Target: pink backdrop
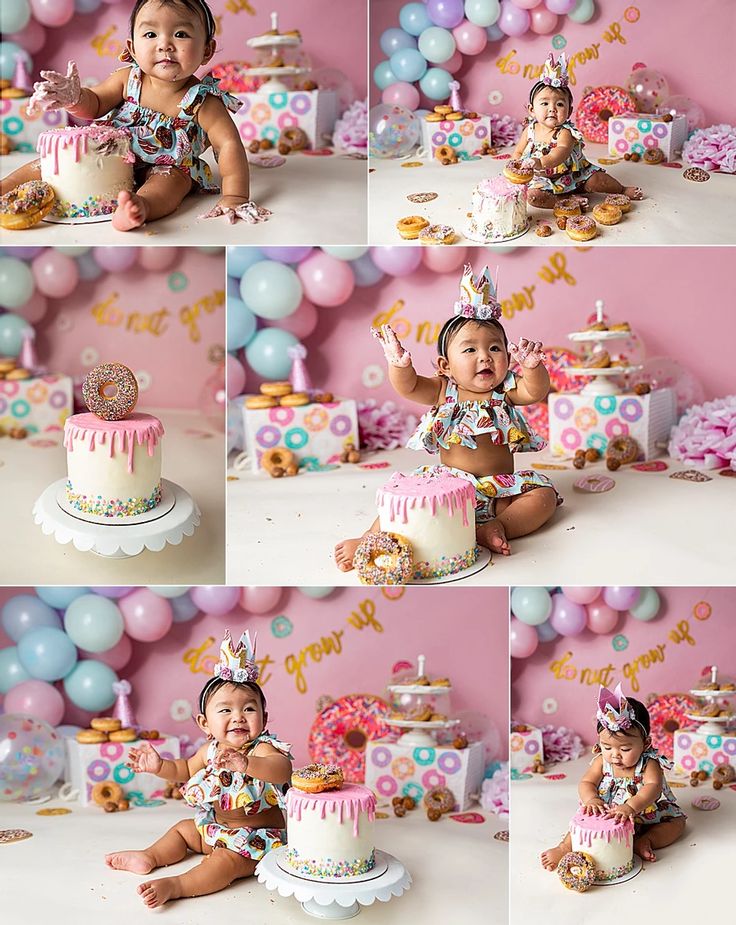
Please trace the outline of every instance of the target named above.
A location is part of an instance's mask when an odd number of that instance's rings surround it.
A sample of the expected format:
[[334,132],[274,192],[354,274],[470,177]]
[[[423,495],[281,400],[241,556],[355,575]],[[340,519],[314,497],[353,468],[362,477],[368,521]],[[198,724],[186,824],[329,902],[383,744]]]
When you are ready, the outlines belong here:
[[[238,2],[223,0],[210,0],[209,4],[218,23],[217,39],[218,49],[211,63],[248,59],[254,52],[245,45],[246,39],[270,29],[270,12],[276,8],[279,13],[279,26],[282,31],[297,28],[301,30],[303,41],[302,49],[310,56],[313,68],[338,68],[351,80],[358,99],[366,95],[367,16],[365,0],[351,0],[345,3],[333,3],[329,0],[309,0],[309,4],[296,0],[282,0],[278,3],[249,0]],[[128,36],[128,19],[134,3],[126,0],[112,5],[103,2],[97,11],[89,14],[77,14],[67,26],[53,30],[53,44],[47,39],[46,46],[35,57],[36,70],[50,67],[65,72],[67,59],[75,58],[83,80],[90,78],[99,81],[121,65],[118,56]],[[210,65],[199,73],[204,74]]]
[[[621,617],[613,633],[599,636],[586,629],[577,637],[557,639],[540,645],[534,655],[526,659],[512,659],[512,718],[536,725],[548,723],[572,727],[588,744],[595,741],[595,714],[599,682],[610,686],[622,681],[623,691],[642,701],[650,694],[688,691],[699,678],[704,665],[717,664],[720,673],[734,677],[736,673],[736,588],[657,588],[662,601],[661,609],[654,621],[643,623],[628,615]],[[622,633],[629,645],[618,651],[614,648],[613,638]],[[559,705],[554,712],[545,712],[550,697]],[[644,656],[653,658],[648,668]]]
[[167,270],[159,272],[146,271],[137,266],[124,273],[105,273],[93,282],[81,282],[72,295],[63,300],[49,299],[49,311],[36,327],[38,360],[52,372],[64,372],[80,383],[85,374],[98,363],[115,360],[129,366],[139,377],[140,407],[198,408],[205,381],[216,372],[216,361],[222,357],[225,341],[224,253],[204,254],[193,248],[182,248],[176,260]]
[[[265,616],[245,615],[241,610],[224,617],[200,616],[188,623],[176,624],[159,643],[134,643],[134,656],[120,675],[130,680],[134,690],[133,704],[139,724],[195,739],[200,733],[193,720],[175,721],[170,714],[172,702],[183,698],[196,707],[198,695],[212,669],[201,669],[202,657],[217,655],[224,628],[239,634],[246,628],[258,631],[258,657],[273,660],[262,671],[272,730],[291,743],[297,762],[307,762],[307,737],[316,713],[316,702],[323,694],[335,699],[351,693],[367,693],[385,697],[393,666],[399,659],[416,663],[416,655],[425,654],[430,676],[449,676],[453,682],[452,711],[485,715],[499,733],[504,758],[507,752],[508,690],[508,602],[507,589],[447,589],[405,589],[397,600],[377,589],[338,590],[322,601],[308,598],[296,590],[286,590],[277,610]],[[293,633],[280,639],[270,631],[273,617],[284,615],[293,623]],[[358,629],[349,622],[353,612],[373,615],[374,624]],[[89,715],[70,706],[63,721],[85,725]],[[462,626],[450,630],[447,611],[463,614]],[[341,653],[320,654],[328,640],[341,645]],[[8,598],[27,589],[0,590],[0,609]],[[0,648],[11,643],[0,628]],[[303,668],[297,670],[301,652],[305,652]],[[190,654],[202,648],[199,658]],[[206,645],[209,636],[217,641]],[[183,660],[190,653],[189,665]]]
[[[469,248],[469,256],[477,273],[486,260],[495,276],[496,265],[500,268],[499,295],[504,304],[504,324],[510,340],[523,336],[540,340],[549,346],[572,346],[565,335],[579,327],[594,310],[595,300],[601,298],[611,320],[627,320],[643,339],[648,357],[670,355],[698,376],[707,399],[736,392],[736,371],[727,350],[713,350],[710,333],[723,343],[736,337],[736,317],[728,305],[726,294],[732,284],[727,250],[718,248],[566,248],[557,250],[517,247],[511,254],[497,255],[487,248]],[[383,374],[386,368],[381,349],[369,334],[369,325],[401,298],[406,303],[391,319],[421,374],[431,375],[436,352],[436,336],[456,300],[461,270],[439,275],[422,267],[406,278],[385,278],[372,288],[358,288],[345,306],[319,309],[319,325],[305,342],[309,349],[308,364],[314,385],[342,395],[401,401],[385,379],[376,387],[366,387],[362,380],[375,383],[373,365]],[[256,390],[256,377],[249,369],[247,389]],[[421,406],[407,403],[405,408],[421,412]]]
[[[590,59],[575,68],[577,83],[571,89],[577,103],[585,86],[623,85],[635,61],[664,72],[672,94],[686,94],[701,104],[706,112],[706,125],[734,120],[734,108],[728,80],[723,77],[731,68],[733,38],[736,33],[736,6],[721,0],[700,0],[696,5],[689,0],[596,0],[597,13],[587,24],[577,24],[565,17],[560,17],[561,33],[567,41],[565,49],[569,57],[590,49]],[[480,55],[466,58],[455,77],[460,80],[463,103],[467,108],[486,113],[495,111],[522,119],[526,116],[526,105],[532,80],[523,76],[524,64],[540,66],[552,48],[552,35],[538,36],[530,31],[522,36],[489,43]],[[372,81],[373,67],[386,58],[379,45],[380,35],[389,27],[399,27],[398,13],[407,0],[371,0],[371,103],[380,102],[380,92]],[[633,6],[642,14],[636,23],[627,23],[623,12]],[[488,93],[498,90],[504,97],[499,104],[489,105]],[[613,34],[612,25],[623,40],[605,41],[604,33]],[[506,74],[496,65],[505,59]]]

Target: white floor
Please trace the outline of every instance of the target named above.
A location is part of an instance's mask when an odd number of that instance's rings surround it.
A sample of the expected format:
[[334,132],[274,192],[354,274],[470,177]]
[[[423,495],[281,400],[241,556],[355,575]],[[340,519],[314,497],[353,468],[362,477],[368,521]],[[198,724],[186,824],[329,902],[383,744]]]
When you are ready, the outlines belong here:
[[[704,921],[733,920],[733,892],[728,886],[733,876],[733,836],[736,829],[736,792],[727,788],[716,793],[708,783],[696,788],[674,788],[675,796],[689,818],[685,833],[678,842],[659,851],[656,863],[646,863],[636,878],[621,884],[595,887],[582,894],[566,890],[555,873],[544,870],[539,862],[540,852],[559,843],[578,804],[577,785],[588,764],[589,758],[555,765],[549,773],[566,773],[564,781],[550,781],[539,775],[511,783],[511,826],[510,855],[511,925],[527,925],[531,922],[543,922],[547,925],[567,925],[572,922],[585,925],[607,921],[670,922],[674,925]],[[714,796],[722,802],[719,809],[707,813],[691,807],[692,800],[703,795]],[[680,777],[672,777],[667,778],[687,783]]]
[[[239,221],[234,226],[222,218],[204,220],[199,217],[217,202],[215,195],[190,195],[175,213],[128,234],[116,231],[109,222],[76,225],[41,223],[23,232],[4,232],[5,244],[30,245],[136,244],[141,245],[330,245],[366,243],[367,204],[366,161],[342,155],[310,156],[300,154],[288,156],[286,165],[276,168],[251,167],[251,194],[258,204],[271,210],[273,214],[267,222],[252,225]],[[11,154],[3,159],[3,176],[33,157],[28,154]],[[213,166],[211,151],[204,158]]]
[[[576,471],[568,459],[565,470],[544,470],[565,499],[550,523],[532,535],[513,541],[511,557],[494,556],[488,568],[462,580],[462,584],[478,586],[526,584],[610,584],[612,574],[624,585],[662,584],[722,584],[725,576],[733,573],[733,551],[736,547],[736,520],[733,516],[736,480],[711,473],[712,481],[697,483],[669,478],[670,473],[690,467],[669,459],[667,472],[638,472],[628,467],[613,474],[616,484],[611,491],[594,494],[580,492],[572,486],[582,474],[608,474],[602,462]],[[333,548],[339,540],[360,535],[375,520],[375,493],[394,471],[410,471],[430,457],[405,449],[364,456],[364,462],[390,461],[388,468],[370,470],[348,465],[323,473],[303,473],[293,478],[272,479],[266,474],[230,469],[228,473],[228,582],[234,584],[359,585],[356,572],[342,573],[333,562]]]
[[[585,244],[592,246],[647,244],[651,245],[721,244],[736,243],[736,231],[733,220],[734,176],[715,173],[705,184],[684,180],[682,170],[622,161],[604,168],[624,185],[642,187],[647,198],[636,204],[618,225],[598,228],[598,236]],[[372,245],[395,245],[403,243],[395,227],[399,218],[414,214],[422,216],[431,222],[450,225],[458,234],[456,244],[473,245],[462,233],[470,203],[472,190],[480,180],[501,174],[506,161],[487,157],[443,167],[438,161],[424,160],[422,167],[402,167],[402,160],[371,159],[369,181],[370,208],[369,217],[369,240]],[[556,227],[551,211],[528,207],[532,222],[527,234],[507,242],[511,245],[558,247],[574,244],[565,232]],[[436,200],[421,204],[408,201],[407,194],[430,191],[440,194]],[[587,144],[585,153],[593,161],[608,154],[603,145]],[[552,234],[544,239],[534,234],[538,218],[552,224]],[[593,195],[590,203],[602,202],[602,197]],[[412,155],[404,160],[421,160]]]
[[[206,922],[229,922],[253,925],[281,925],[313,922],[294,899],[270,892],[253,878],[239,882],[217,894],[171,903],[159,910],[147,912],[135,891],[143,876],[107,869],[102,856],[112,850],[145,847],[181,818],[185,818],[187,808],[171,800],[165,805],[109,815],[100,809],[56,802],[45,805],[69,805],[73,813],[60,816],[36,816],[37,805],[3,803],[1,828],[24,828],[34,833],[32,839],[1,846],[0,887],[3,921],[67,925],[104,920],[107,925],[128,925],[148,915],[164,915],[172,925],[199,925]],[[493,838],[493,834],[508,826],[491,813],[483,824],[461,824],[446,817],[433,824],[418,810],[396,819],[387,807],[380,808],[390,816],[376,821],[376,845],[400,859],[412,874],[413,885],[403,896],[362,908],[357,921],[367,924],[404,925],[409,922],[437,925],[461,921],[470,925],[504,925],[508,920],[508,843]],[[165,872],[183,872],[196,862],[193,856]]]
[[162,475],[187,490],[197,503],[202,513],[201,523],[191,537],[185,537],[179,546],[168,545],[159,554],[148,551],[129,559],[107,559],[90,552],[79,552],[71,544],[61,545],[35,525],[31,512],[36,499],[48,485],[66,475],[66,453],[60,438],[54,447],[33,447],[29,441],[4,438],[0,442],[0,494],[2,498],[3,550],[0,560],[0,583],[22,585],[82,584],[89,585],[222,584],[225,573],[225,494],[223,482],[225,443],[224,433],[215,430],[199,413],[166,409],[155,411],[163,421],[166,433],[163,451]]

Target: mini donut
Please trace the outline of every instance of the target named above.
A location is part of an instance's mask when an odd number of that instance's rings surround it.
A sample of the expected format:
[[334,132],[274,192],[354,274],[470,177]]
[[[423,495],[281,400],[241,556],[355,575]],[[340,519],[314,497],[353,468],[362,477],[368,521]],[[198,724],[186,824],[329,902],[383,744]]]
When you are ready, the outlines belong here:
[[618,461],[619,465],[626,465],[635,462],[639,455],[640,449],[638,442],[629,435],[621,435],[609,440],[606,450],[606,458]]
[[458,162],[457,152],[450,145],[441,145],[434,150],[434,157],[443,165],[454,164]]
[[278,406],[279,402],[275,397],[266,395],[254,395],[246,398],[245,403],[245,408],[253,410],[258,410],[267,409]]
[[595,882],[595,862],[589,854],[582,852],[569,852],[560,859],[557,869],[558,876],[565,887],[578,892],[586,892]]
[[263,382],[259,388],[261,394],[268,396],[279,398],[291,393],[293,389],[290,382],[286,381]]
[[308,136],[304,130],[297,126],[292,126],[281,130],[279,138],[279,146],[286,145],[290,151],[296,151],[308,149],[310,145]]
[[414,240],[419,237],[420,232],[427,228],[429,224],[428,220],[420,216],[412,215],[400,219],[396,224],[397,229],[401,237],[406,240]]
[[553,211],[554,217],[570,217],[582,214],[580,202],[576,197],[567,197],[557,201]]
[[122,743],[135,741],[138,737],[134,728],[126,727],[115,731],[111,731],[109,734],[109,741],[114,742],[122,742]]
[[607,350],[601,350],[590,355],[585,361],[585,365],[589,368],[607,368],[611,366],[611,359]]
[[720,785],[728,784],[736,780],[736,770],[729,764],[715,766],[712,773],[713,781],[722,784]]
[[393,585],[404,584],[413,575],[413,554],[410,546],[404,538],[394,533],[376,532],[367,534],[361,541],[354,555],[353,564],[362,583],[374,585]]
[[281,469],[283,474],[291,465],[298,465],[295,455],[290,449],[283,447],[274,447],[263,452],[261,459],[261,466],[273,476],[273,469]]
[[424,804],[427,810],[435,810],[443,814],[453,811],[455,804],[455,798],[452,792],[446,787],[433,787],[424,795]]
[[540,223],[537,227],[535,232],[537,236],[544,237],[550,236],[552,234],[552,230],[550,225],[546,223]]
[[100,744],[108,741],[108,737],[107,733],[93,729],[83,729],[76,733],[75,739],[82,744]]
[[610,331],[626,332],[630,332],[631,328],[629,322],[625,321],[621,322],[613,323],[608,327]]
[[597,233],[597,226],[595,221],[588,216],[582,215],[574,215],[566,219],[565,231],[572,240],[581,241],[587,241],[596,237]]
[[503,172],[504,177],[514,184],[525,184],[530,182],[534,175],[534,168],[532,159],[525,159],[515,158],[508,161],[504,167]]
[[665,155],[660,148],[656,147],[647,150],[644,154],[643,159],[646,164],[655,165],[662,163],[665,159]]
[[[134,374],[129,368],[119,363],[105,363],[97,366],[88,373],[82,384],[82,396],[89,410],[103,420],[121,420],[134,410],[138,397],[138,385]],[[109,398],[106,391],[112,385],[116,391]]]
[[425,116],[425,121],[434,123],[444,121],[444,117],[440,114],[435,112],[434,113],[430,113]]
[[123,725],[119,719],[112,717],[98,717],[91,719],[90,724],[91,728],[97,730],[108,733],[120,730]]
[[603,204],[606,205],[614,205],[621,209],[624,214],[631,210],[631,201],[629,197],[623,194],[607,194],[604,199]]
[[455,231],[451,226],[439,224],[434,224],[427,227],[420,232],[418,239],[421,244],[433,245],[446,244],[452,244],[455,238]]
[[593,89],[583,95],[576,109],[575,118],[575,125],[587,140],[603,144],[608,142],[608,120],[612,117],[636,112],[636,103],[632,96],[624,89],[618,86],[602,86]]
[[291,785],[300,790],[311,793],[317,793],[341,788],[344,782],[343,770],[338,765],[313,763],[293,771],[291,778]]
[[434,112],[442,116],[450,114],[454,111],[452,106],[445,104],[441,104],[434,107]]
[[96,784],[92,789],[91,796],[94,803],[104,808],[106,803],[111,802],[115,804],[122,800],[124,796],[122,788],[119,784],[113,781],[105,781]]
[[48,183],[38,180],[33,180],[22,184],[0,197],[0,227],[10,230],[22,230],[33,226],[40,222],[52,209],[55,201],[55,194],[53,189]]
[[317,392],[312,394],[312,403],[321,403],[325,404],[334,402],[334,397],[333,393],[329,392]]
[[292,392],[280,398],[280,406],[291,407],[297,407],[309,404],[310,400],[309,395],[305,392]]
[[595,206],[592,211],[592,217],[599,223],[605,225],[614,225],[621,221],[623,214],[620,208],[611,204],[602,203]]

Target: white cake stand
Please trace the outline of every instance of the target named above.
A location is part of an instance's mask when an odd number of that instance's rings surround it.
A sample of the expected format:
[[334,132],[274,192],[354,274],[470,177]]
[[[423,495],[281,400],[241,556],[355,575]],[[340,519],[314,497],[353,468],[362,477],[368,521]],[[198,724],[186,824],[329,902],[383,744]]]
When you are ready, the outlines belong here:
[[33,505],[34,522],[40,526],[45,535],[52,535],[57,542],[63,545],[71,542],[78,551],[89,551],[108,558],[128,558],[139,554],[145,549],[155,552],[161,552],[167,544],[179,545],[185,536],[191,536],[201,521],[201,513],[195,501],[182,487],[166,479],[162,479],[162,501],[156,508],[143,514],[122,519],[114,524],[94,515],[85,516],[78,512],[71,513],[65,502],[66,478],[49,484]]
[[275,890],[283,897],[294,896],[306,913],[314,917],[329,920],[339,920],[351,918],[359,914],[361,905],[372,905],[376,900],[387,902],[394,896],[400,896],[411,887],[412,878],[402,863],[390,854],[376,849],[376,864],[386,865],[386,871],[371,879],[358,878],[346,883],[327,883],[310,880],[288,872],[279,865],[279,861],[288,849],[284,846],[267,853],[255,869],[258,881],[271,891]]
[[[705,716],[695,713],[684,714],[692,721],[700,724],[697,730],[698,733],[709,735],[721,735],[726,734],[727,728],[732,722],[736,721],[736,716],[733,714],[725,716]],[[710,705],[719,700],[727,701],[736,696],[736,691],[730,690],[719,690],[691,689],[689,693],[694,697],[705,701]],[[718,683],[718,667],[714,665],[711,669],[711,683]]]
[[[244,73],[250,76],[260,76],[268,78],[259,88],[257,92],[267,94],[276,92],[281,93],[288,92],[291,88],[284,84],[281,78],[301,76],[310,73],[311,69],[303,66],[289,65],[277,67],[265,63],[261,66],[252,67],[245,69]],[[295,35],[280,35],[261,35],[245,40],[248,46],[255,49],[271,49],[271,61],[277,57],[279,49],[299,47],[302,42],[301,38]],[[278,16],[277,12],[271,12],[271,26],[273,32],[278,32]]]
[[[632,365],[625,367],[575,367],[569,366],[563,367],[563,371],[572,376],[590,377],[591,381],[585,385],[580,394],[591,396],[608,396],[620,394],[621,390],[612,379],[642,371],[643,366],[639,365]],[[628,339],[631,335],[631,331],[601,331],[586,330],[573,332],[568,335],[568,339],[576,343],[607,343],[612,341]],[[603,300],[597,300],[595,304],[598,322],[602,322],[604,304]]]

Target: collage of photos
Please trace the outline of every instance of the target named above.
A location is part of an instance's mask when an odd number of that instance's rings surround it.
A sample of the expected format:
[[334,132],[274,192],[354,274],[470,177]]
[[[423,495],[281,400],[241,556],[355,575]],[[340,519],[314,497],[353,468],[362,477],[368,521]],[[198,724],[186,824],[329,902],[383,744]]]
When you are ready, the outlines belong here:
[[9,922],[126,925],[155,911],[176,925],[233,917],[276,925],[357,918],[368,925],[507,925],[592,923],[626,915],[687,925],[707,914],[730,921],[736,795],[736,306],[729,262],[736,253],[736,111],[731,90],[736,6],[731,0],[310,0],[3,0],[0,11],[0,846],[0,916]]

